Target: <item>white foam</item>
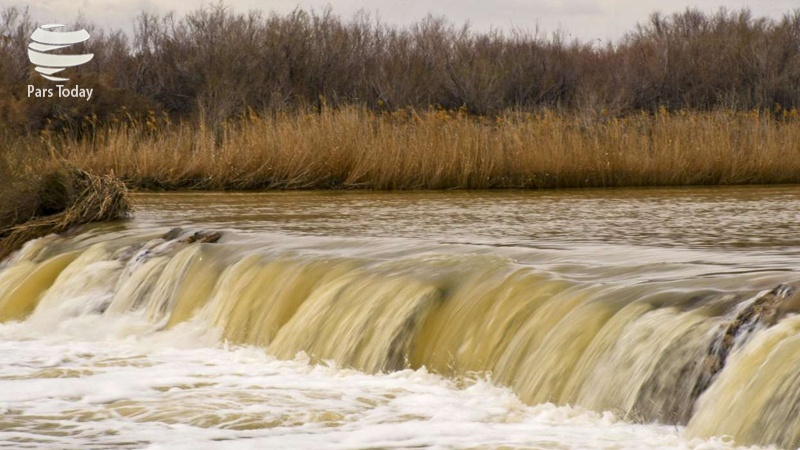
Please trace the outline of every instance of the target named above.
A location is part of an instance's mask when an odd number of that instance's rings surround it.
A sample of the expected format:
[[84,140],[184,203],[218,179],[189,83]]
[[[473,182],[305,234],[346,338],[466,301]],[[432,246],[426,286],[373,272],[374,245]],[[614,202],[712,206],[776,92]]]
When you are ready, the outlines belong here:
[[421,369],[374,375],[332,366],[311,365],[302,354],[293,361],[279,361],[257,348],[230,347],[218,342],[218,333],[192,322],[167,331],[157,331],[155,326],[133,316],[113,318],[91,315],[66,320],[56,329],[37,328],[31,324],[0,324],[0,447],[74,448],[223,449],[298,448],[337,449],[417,447],[432,448],[493,448],[504,446],[519,448],[732,448],[727,440],[686,440],[680,427],[628,424],[611,414],[550,405],[524,406],[512,392],[478,379],[464,386]]

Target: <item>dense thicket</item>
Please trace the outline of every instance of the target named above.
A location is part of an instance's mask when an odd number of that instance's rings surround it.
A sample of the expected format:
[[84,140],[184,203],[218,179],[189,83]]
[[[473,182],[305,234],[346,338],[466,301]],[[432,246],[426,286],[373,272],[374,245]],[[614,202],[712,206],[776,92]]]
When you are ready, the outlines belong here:
[[89,29],[93,37],[80,49],[96,54],[91,63],[69,71],[70,82],[95,89],[92,100],[27,99],[26,85],[49,86],[32,69],[26,55],[28,39],[35,26],[24,11],[13,7],[2,10],[0,29],[0,123],[6,124],[5,134],[63,128],[80,131],[105,122],[129,119],[198,118],[215,124],[248,111],[280,111],[357,104],[378,110],[408,107],[462,109],[477,114],[495,114],[507,108],[533,110],[541,108],[621,114],[658,108],[708,110],[722,108],[739,110],[789,108],[800,106],[800,8],[777,20],[753,17],[748,10],[705,13],[692,9],[669,16],[655,15],[615,43],[601,46],[523,32],[480,33],[457,27],[443,18],[428,17],[405,29],[387,25],[364,13],[345,20],[328,11],[319,13],[297,10],[289,14],[235,13],[221,5],[199,9],[183,17],[142,14],[137,18],[133,36],[83,23],[73,25]]

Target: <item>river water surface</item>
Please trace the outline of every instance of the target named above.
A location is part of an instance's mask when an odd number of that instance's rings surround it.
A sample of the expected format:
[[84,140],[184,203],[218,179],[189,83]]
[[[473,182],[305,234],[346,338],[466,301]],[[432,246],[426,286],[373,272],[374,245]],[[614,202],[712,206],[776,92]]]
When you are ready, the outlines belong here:
[[34,240],[0,267],[0,448],[14,448],[732,448],[738,445],[798,447],[800,438],[800,295],[794,291],[800,284],[800,187],[748,187],[726,188],[406,193],[316,192],[136,194],[133,220],[86,227],[65,236]]

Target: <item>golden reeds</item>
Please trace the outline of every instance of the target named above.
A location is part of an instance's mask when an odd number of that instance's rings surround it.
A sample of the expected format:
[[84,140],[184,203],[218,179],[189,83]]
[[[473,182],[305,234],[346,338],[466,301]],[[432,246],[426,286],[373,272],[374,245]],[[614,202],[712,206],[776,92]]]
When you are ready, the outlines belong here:
[[536,114],[509,111],[496,117],[473,117],[461,111],[409,110],[380,114],[356,107],[311,112],[260,116],[253,114],[215,128],[194,124],[145,123],[115,127],[81,140],[53,138],[50,144],[65,160],[91,173],[118,175],[131,187],[149,189],[314,189],[339,188],[394,189],[472,189],[800,183],[800,120],[797,110],[747,113],[730,111],[641,114],[619,118],[602,115],[565,115],[546,111]]
[[0,156],[0,260],[28,240],[84,223],[118,219],[130,210],[125,185],[141,189],[468,189],[657,186],[800,183],[800,115],[797,110],[764,112],[661,112],[614,117],[603,114],[564,114],[545,110],[536,114],[512,111],[493,117],[475,117],[460,111],[406,109],[379,114],[363,108],[349,107],[306,113],[254,114],[210,128],[201,121],[178,124],[156,118],[104,128],[80,139],[59,134],[5,141],[8,150]]

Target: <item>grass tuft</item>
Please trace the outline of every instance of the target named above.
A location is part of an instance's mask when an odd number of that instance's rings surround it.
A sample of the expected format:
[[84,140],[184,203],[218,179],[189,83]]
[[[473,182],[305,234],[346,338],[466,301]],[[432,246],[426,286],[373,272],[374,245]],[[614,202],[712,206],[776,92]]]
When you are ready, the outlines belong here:
[[88,223],[115,220],[127,216],[131,209],[126,187],[120,180],[110,175],[96,176],[75,167],[51,161],[41,163],[36,172],[11,174],[7,164],[0,171],[4,176],[0,189],[0,260],[4,259],[17,250],[27,241],[54,233],[64,232],[75,226]]

